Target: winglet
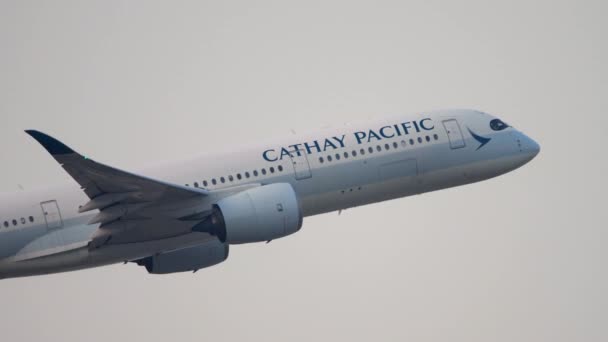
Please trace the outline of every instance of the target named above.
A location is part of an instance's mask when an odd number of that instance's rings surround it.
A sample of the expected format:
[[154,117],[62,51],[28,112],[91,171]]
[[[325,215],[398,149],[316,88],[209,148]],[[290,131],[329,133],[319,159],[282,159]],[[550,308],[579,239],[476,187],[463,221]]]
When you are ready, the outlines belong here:
[[50,136],[43,133],[39,131],[33,130],[26,130],[25,132],[35,139],[37,141],[53,156],[58,155],[62,155],[76,153],[76,152],[61,142]]

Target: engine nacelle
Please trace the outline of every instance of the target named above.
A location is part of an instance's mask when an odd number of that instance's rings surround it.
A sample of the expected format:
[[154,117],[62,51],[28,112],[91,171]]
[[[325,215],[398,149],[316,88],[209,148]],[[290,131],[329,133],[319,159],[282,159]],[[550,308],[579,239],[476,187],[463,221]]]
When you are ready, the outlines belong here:
[[213,239],[202,244],[195,246],[153,256],[136,261],[138,265],[145,266],[148,272],[152,274],[165,274],[181,272],[194,271],[221,263],[226,260],[229,254],[229,248],[228,244],[222,243],[217,239]]
[[231,244],[240,244],[267,241],[287,236],[296,232],[302,227],[302,215],[296,193],[289,183],[276,183],[247,190],[219,200],[214,207],[212,215],[205,221],[193,228],[193,231],[206,232],[216,236],[223,242]]

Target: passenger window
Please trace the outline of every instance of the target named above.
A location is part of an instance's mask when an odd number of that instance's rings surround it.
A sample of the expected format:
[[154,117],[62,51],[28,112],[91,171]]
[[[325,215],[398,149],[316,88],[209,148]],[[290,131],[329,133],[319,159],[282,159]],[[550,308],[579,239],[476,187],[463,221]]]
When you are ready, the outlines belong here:
[[274,167],[270,167],[269,169],[271,173],[274,173],[275,171]]
[[328,162],[331,162],[332,161],[332,157],[333,156],[329,155],[327,157]]
[[237,173],[237,179],[240,180],[242,179],[242,175],[239,173]]
[[439,138],[437,134],[434,134],[434,139],[436,140],[440,139]]
[[348,156],[348,152],[344,152],[344,154],[343,154],[345,159],[348,158],[349,154]]
[[406,144],[405,140],[403,140],[402,139],[401,144],[404,148],[406,145]]
[[353,157],[356,157],[357,155],[357,153],[354,149],[352,152]]
[[194,187],[198,188],[199,186],[200,185],[196,182],[194,182]]
[[336,160],[340,160],[340,154],[336,154],[335,157]]
[[217,182],[215,178],[212,179],[212,184],[215,185],[217,184]]
[[228,178],[230,182],[233,182],[234,180],[233,176],[231,175],[229,175]]
[[378,152],[381,152],[382,149],[380,145],[377,145],[377,148],[376,148]]
[[225,178],[222,176],[220,179],[221,183],[225,183]]
[[414,140],[412,139],[409,140],[410,145],[414,145]]
[[17,226],[17,220],[13,219],[12,222],[14,226]]
[[208,183],[205,179],[203,182],[203,186],[206,187],[208,186]]
[[389,150],[390,147],[389,144],[385,144],[385,150]]
[[21,219],[21,224],[25,224],[26,222],[26,220],[23,216]]
[[417,139],[419,143],[422,143],[423,141],[424,140],[420,137],[417,138]]
[[4,225],[7,229],[9,227],[9,223],[10,222],[6,221],[5,220]]
[[319,157],[319,162],[322,163],[324,162],[324,158],[323,157]]
[[282,165],[279,165],[278,167],[278,171],[281,172],[283,171],[283,169]]
[[395,148],[399,147],[398,146],[397,142],[393,142],[393,147]]
[[431,139],[428,135],[425,137],[427,142],[430,142],[431,140]]
[[360,149],[360,154],[363,155],[365,154],[365,149],[361,148],[363,149]]
[[265,175],[267,174],[265,173],[267,173],[265,168],[261,169],[262,174]]
[[29,216],[29,220],[32,224],[34,221],[34,217],[33,216]]
[[245,172],[245,176],[246,178],[250,178],[250,173],[249,172]]
[[374,148],[370,147],[369,146],[368,151],[371,155],[373,153],[373,149]]
[[258,171],[256,170],[254,170],[253,173],[256,178],[258,175]]

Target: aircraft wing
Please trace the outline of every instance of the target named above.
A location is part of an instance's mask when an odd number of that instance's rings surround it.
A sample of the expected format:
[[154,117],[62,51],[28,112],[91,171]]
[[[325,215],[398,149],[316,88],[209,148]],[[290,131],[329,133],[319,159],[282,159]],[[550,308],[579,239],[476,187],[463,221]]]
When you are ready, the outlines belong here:
[[[93,224],[100,223],[100,229],[105,231],[103,235],[113,235],[107,232],[129,231],[128,243],[178,235],[187,231],[193,225],[199,222],[202,218],[192,222],[180,219],[184,214],[182,209],[209,195],[207,190],[195,188],[191,188],[154,179],[117,169],[94,161],[76,152],[61,142],[46,134],[35,130],[25,131],[42,145],[81,187],[90,200],[79,208],[79,213],[94,210],[101,211],[88,223]],[[197,213],[188,212],[192,215]]]

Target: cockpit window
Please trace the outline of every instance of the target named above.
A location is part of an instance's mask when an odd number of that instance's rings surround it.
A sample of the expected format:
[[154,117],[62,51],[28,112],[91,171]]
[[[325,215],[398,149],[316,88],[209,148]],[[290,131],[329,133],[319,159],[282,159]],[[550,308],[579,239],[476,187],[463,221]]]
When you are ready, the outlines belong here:
[[490,126],[492,130],[497,131],[501,131],[509,127],[510,126],[499,119],[494,119],[490,122]]

